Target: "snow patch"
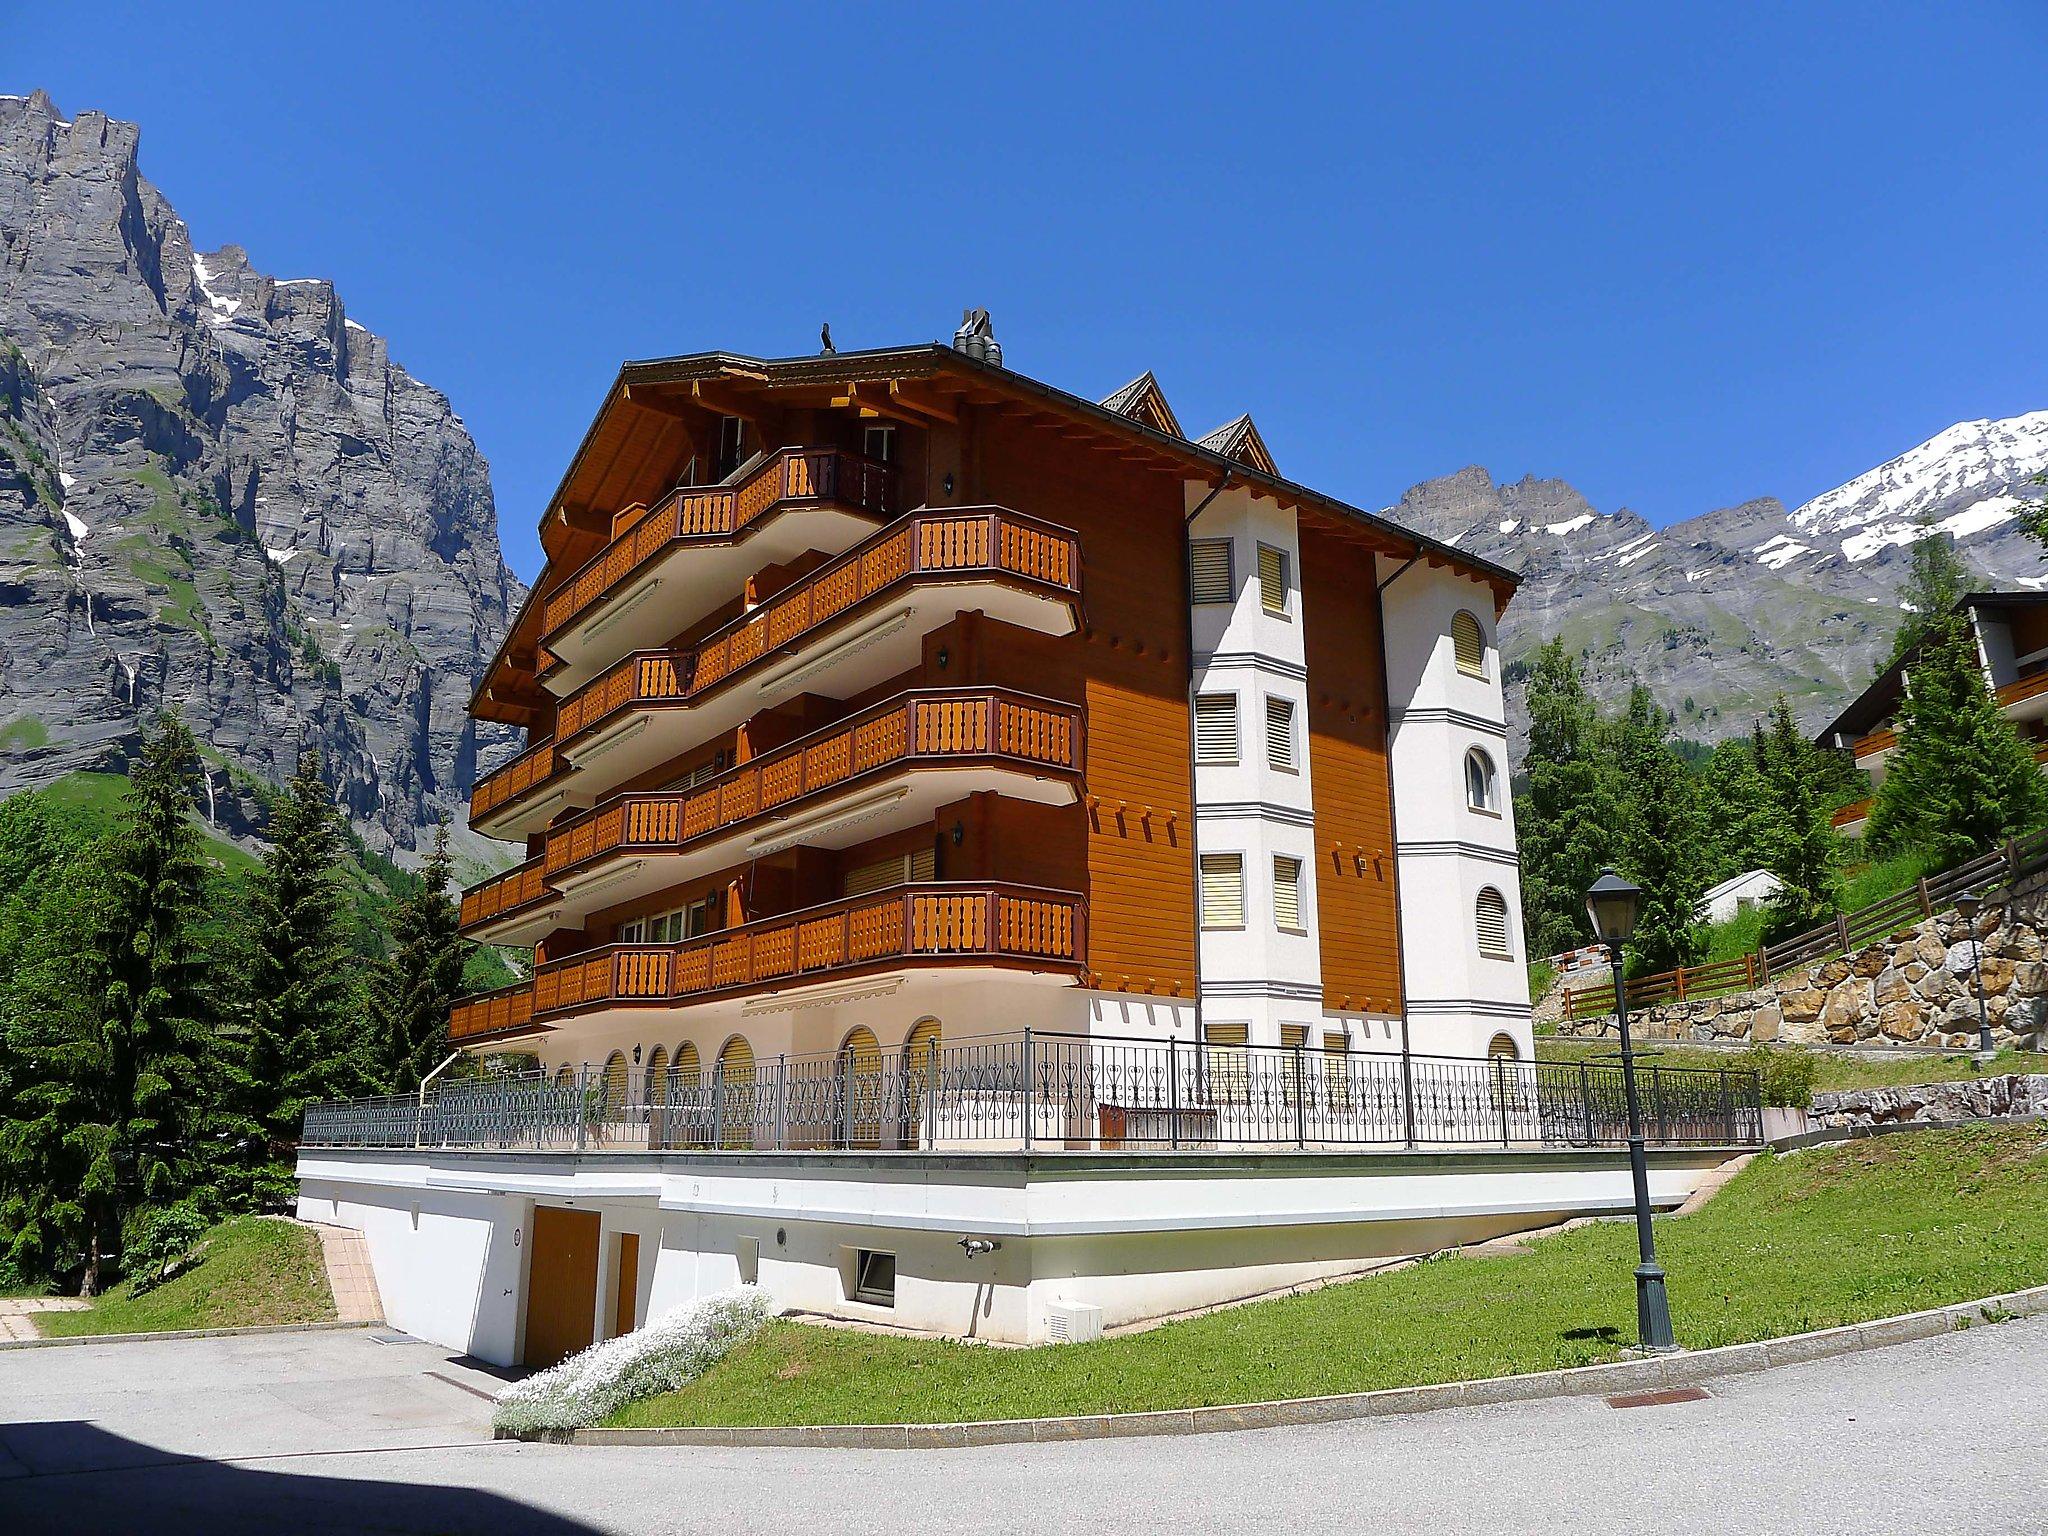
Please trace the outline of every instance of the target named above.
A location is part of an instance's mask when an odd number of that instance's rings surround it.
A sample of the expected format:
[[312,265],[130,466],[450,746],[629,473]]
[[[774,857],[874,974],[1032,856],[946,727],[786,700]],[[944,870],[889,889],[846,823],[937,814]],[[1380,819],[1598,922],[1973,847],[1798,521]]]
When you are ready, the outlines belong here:
[[1752,553],[1758,562],[1774,570],[1780,570],[1803,554],[1812,552],[1812,547],[1798,542],[1783,534],[1779,534],[1752,549]]
[[346,327],[358,331],[367,333],[368,328],[351,318],[345,317],[344,322]]
[[1702,578],[1705,573],[1701,571],[1686,571],[1685,578],[1689,583],[1696,582]]
[[2029,588],[2038,591],[2048,586],[2048,576],[2038,576],[2034,577],[2022,577],[2016,578],[2018,584]]
[[1521,524],[1519,519],[1507,519],[1498,524],[1498,531],[1503,534],[1512,534],[1520,528]]
[[279,566],[286,565],[300,553],[298,549],[284,548],[278,548],[265,546],[265,555],[270,561]]
[[68,472],[60,471],[58,476],[61,488],[68,493],[76,485],[76,477]]
[[1935,526],[1958,540],[2012,520],[2023,503],[2019,497],[1995,495],[1941,521]]
[[1546,532],[1558,536],[1568,535],[1588,526],[1594,521],[1594,514],[1588,513],[1563,522],[1544,525]]
[[83,542],[89,534],[89,526],[81,519],[67,509],[63,509],[62,514],[74,541]]
[[193,258],[194,277],[201,294],[206,300],[212,313],[207,317],[213,324],[224,324],[232,320],[241,306],[241,300],[223,298],[215,294],[209,286],[213,275],[207,265],[203,256],[194,251]]

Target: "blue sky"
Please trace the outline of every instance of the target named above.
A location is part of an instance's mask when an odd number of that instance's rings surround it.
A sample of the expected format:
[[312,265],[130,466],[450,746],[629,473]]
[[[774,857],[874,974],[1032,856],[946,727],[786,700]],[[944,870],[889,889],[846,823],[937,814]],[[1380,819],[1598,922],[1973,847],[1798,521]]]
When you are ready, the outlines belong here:
[[91,107],[142,123],[142,163],[205,247],[236,241],[275,276],[325,276],[411,371],[448,392],[492,464],[509,558],[531,577],[536,519],[620,360],[718,347],[776,355],[812,351],[825,318],[842,349],[948,337],[964,304],[989,306],[1012,367],[1093,396],[1151,366],[1191,431],[1251,409],[1285,473],[1369,507],[1464,464],[1568,478],[1604,511],[1627,504],[1659,524],[1763,493],[1799,502],[1961,420],[2048,406],[2048,5],[1618,6],[1079,7],[415,6],[360,0],[347,8],[0,4],[0,91],[47,88],[67,113]]

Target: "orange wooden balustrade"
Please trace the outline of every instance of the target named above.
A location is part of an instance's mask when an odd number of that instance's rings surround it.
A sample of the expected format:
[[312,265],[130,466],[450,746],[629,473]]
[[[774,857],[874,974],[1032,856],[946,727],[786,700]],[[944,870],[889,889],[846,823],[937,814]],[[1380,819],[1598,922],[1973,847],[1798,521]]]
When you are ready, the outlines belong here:
[[451,1038],[457,1039],[519,1027],[537,1019],[599,1006],[663,1006],[721,993],[820,979],[839,972],[921,963],[976,962],[1079,971],[1085,960],[1085,901],[1077,894],[1024,886],[974,883],[909,885],[773,917],[670,946],[612,946],[542,965],[531,983],[458,1003],[451,1017]]
[[1896,730],[1887,729],[1872,733],[1856,740],[1852,745],[1852,758],[1859,760],[1895,747],[1898,741]]
[[675,851],[693,841],[787,808],[802,799],[891,766],[922,758],[941,763],[1007,762],[1029,768],[1074,769],[1079,761],[1081,723],[1079,708],[1008,691],[935,690],[906,694],[737,767],[686,791],[624,794],[548,831],[544,863],[549,877],[624,848]]
[[2043,671],[2014,681],[1997,690],[1996,697],[2000,706],[2011,706],[2048,693],[2048,671]]
[[1873,798],[1866,798],[1841,806],[1832,813],[1831,820],[1833,826],[1838,829],[1851,825],[1867,818],[1874,803]]
[[536,857],[471,888],[462,895],[459,914],[459,927],[467,929],[534,902],[550,893],[545,880],[544,860]]
[[[1078,594],[1078,544],[1072,532],[1002,509],[976,509],[944,513],[923,513],[903,518],[794,586],[708,636],[695,649],[635,652],[566,698],[558,708],[555,735],[479,782],[472,792],[472,819],[544,783],[562,767],[552,747],[591,729],[619,711],[638,703],[687,703],[899,583],[929,574],[954,578],[979,574],[1031,585],[1069,597]],[[533,759],[548,754],[547,771],[541,772]]]
[[827,448],[785,448],[764,462],[756,472],[737,485],[678,488],[649,508],[628,507],[614,521],[620,530],[606,548],[577,570],[544,604],[542,640],[554,635],[612,592],[667,545],[681,539],[727,537],[751,524],[773,506],[793,502],[834,503],[885,516],[893,493],[894,471],[888,466],[847,451]]
[[449,1036],[452,1043],[524,1028],[530,1023],[533,1015],[534,990],[532,982],[526,981],[457,1002],[451,1010]]

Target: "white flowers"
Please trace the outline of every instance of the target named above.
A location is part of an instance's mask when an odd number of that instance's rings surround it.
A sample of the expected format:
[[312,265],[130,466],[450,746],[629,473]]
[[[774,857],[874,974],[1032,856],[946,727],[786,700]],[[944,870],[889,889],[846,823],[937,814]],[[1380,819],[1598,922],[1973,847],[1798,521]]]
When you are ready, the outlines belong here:
[[493,1421],[495,1429],[512,1435],[592,1426],[631,1401],[677,1388],[692,1380],[760,1329],[774,1311],[765,1293],[756,1286],[743,1286],[671,1309],[635,1332],[603,1342],[508,1387],[498,1395]]

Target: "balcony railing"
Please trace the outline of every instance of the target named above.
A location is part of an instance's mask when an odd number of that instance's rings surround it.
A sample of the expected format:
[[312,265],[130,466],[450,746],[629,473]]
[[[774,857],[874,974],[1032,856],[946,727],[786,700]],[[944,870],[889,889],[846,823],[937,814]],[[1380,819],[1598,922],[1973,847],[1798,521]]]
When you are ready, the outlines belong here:
[[533,986],[531,981],[522,981],[492,992],[463,999],[452,1007],[450,1021],[450,1040],[456,1041],[500,1034],[523,1029],[531,1021],[533,1010]]
[[802,800],[918,759],[941,766],[982,764],[1071,770],[1078,766],[1081,724],[1078,708],[1010,691],[944,691],[910,693],[741,765],[686,791],[625,794],[549,830],[543,863],[549,879],[622,849],[676,853],[691,844],[796,806]]
[[1997,702],[2003,707],[2010,707],[2038,697],[2048,692],[2048,669],[2015,680],[1998,689],[1996,693]]
[[850,452],[827,448],[788,448],[767,459],[756,472],[737,485],[679,488],[639,514],[630,508],[623,516],[629,525],[546,600],[543,613],[543,640],[556,634],[612,592],[671,543],[683,539],[731,537],[777,505],[795,502],[838,504],[885,516],[893,493],[894,471],[888,466]]
[[478,782],[472,792],[472,821],[560,776],[568,766],[557,748],[635,704],[687,704],[788,649],[866,602],[919,577],[1000,579],[1071,599],[1078,594],[1078,546],[1073,533],[1006,510],[980,509],[905,517],[780,594],[703,639],[694,649],[635,652],[567,697],[558,708],[555,735]]
[[1893,748],[1898,744],[1897,730],[1885,729],[1867,735],[1856,740],[1851,747],[1852,757],[1858,761]]
[[545,879],[544,861],[537,856],[471,888],[462,895],[459,912],[459,926],[465,930],[480,924],[490,922],[539,901],[553,894]]
[[[649,1150],[1070,1150],[1376,1147],[1619,1147],[1626,1142],[1626,1104],[1621,1068],[1607,1063],[1550,1063],[1060,1035],[1025,1032],[894,1051],[855,1051],[643,1072],[591,1066],[450,1085],[430,1094],[314,1105],[307,1109],[302,1144],[308,1147],[428,1147],[643,1152]],[[1637,1070],[1647,1141],[1658,1146],[1754,1146],[1761,1142],[1760,1082],[1748,1071],[1641,1066]]]

